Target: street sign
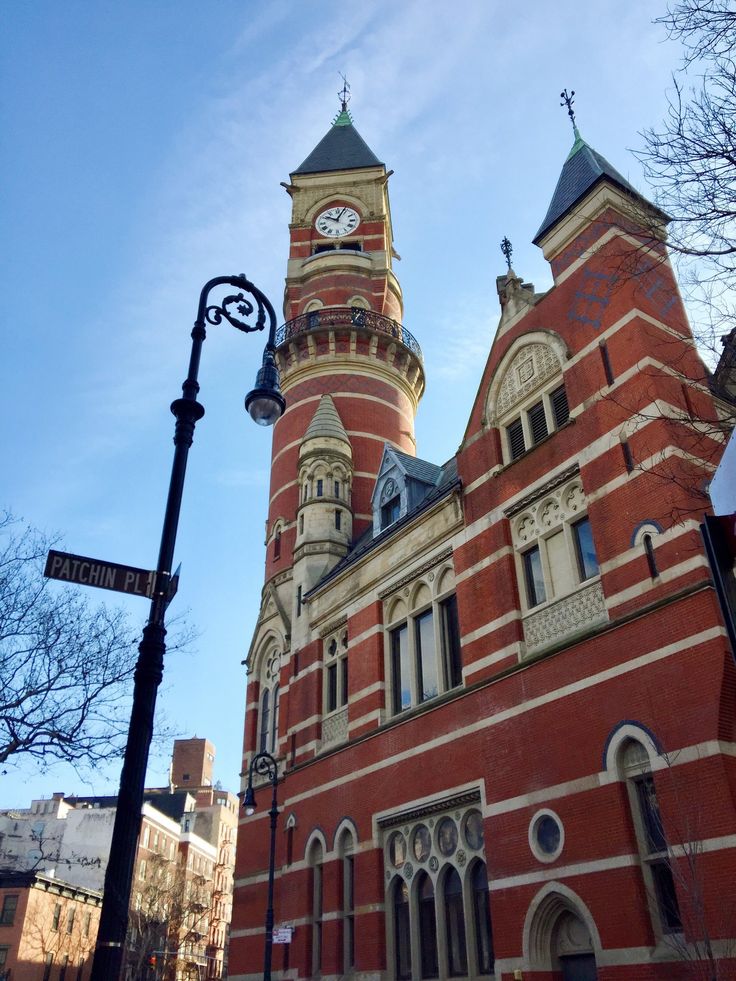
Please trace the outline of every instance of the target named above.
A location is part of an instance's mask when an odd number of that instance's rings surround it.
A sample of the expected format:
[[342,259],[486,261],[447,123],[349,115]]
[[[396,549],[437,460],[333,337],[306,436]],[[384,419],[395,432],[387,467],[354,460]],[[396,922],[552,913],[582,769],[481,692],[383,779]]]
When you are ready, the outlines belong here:
[[[67,582],[92,586],[147,598],[151,598],[157,594],[156,582],[157,578],[156,572],[112,563],[54,550],[49,550],[44,575],[49,578]],[[167,606],[178,588],[178,575],[174,575],[165,586]]]
[[293,928],[292,926],[283,926],[274,928],[272,934],[272,940],[273,944],[290,944],[292,940]]

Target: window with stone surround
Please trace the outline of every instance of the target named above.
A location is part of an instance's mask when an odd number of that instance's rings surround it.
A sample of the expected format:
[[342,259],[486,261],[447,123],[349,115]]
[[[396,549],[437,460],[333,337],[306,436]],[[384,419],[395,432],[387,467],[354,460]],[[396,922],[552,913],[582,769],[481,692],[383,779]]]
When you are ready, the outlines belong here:
[[587,513],[587,504],[579,475],[576,467],[551,481],[531,498],[516,504],[506,513],[510,516],[527,650],[536,649],[607,618],[599,576],[599,568],[591,523]]
[[462,666],[457,605],[454,589],[454,576],[451,566],[445,565],[424,575],[386,601],[386,640],[387,676],[389,680],[389,699],[387,707],[391,714],[396,714],[434,698],[440,694],[462,684]]
[[323,708],[322,741],[323,746],[346,741],[348,734],[348,722],[347,709],[349,692],[348,657],[348,627],[344,624],[325,637],[323,641]]
[[566,353],[562,341],[550,332],[540,331],[515,343],[499,366],[490,388],[486,418],[489,423],[498,427],[501,433],[503,460],[505,464],[511,463],[565,424],[569,418],[569,406],[562,374]]
[[354,853],[355,844],[353,835],[350,830],[344,829],[340,834],[338,841],[338,852],[340,859],[340,922],[342,938],[342,970],[345,975],[349,974],[353,971],[355,964],[355,912],[354,889],[355,880]]
[[492,976],[494,969],[493,940],[483,834],[483,820],[477,801],[478,793],[471,791],[455,799],[423,806],[392,816],[383,816],[379,822],[382,829],[386,888],[386,919],[388,962],[397,981],[419,978]]
[[270,642],[264,655],[260,660],[260,668],[259,672],[260,688],[258,711],[256,752],[267,752],[273,755],[278,755],[279,707],[280,699],[279,680],[281,661],[281,656],[279,647]]
[[669,848],[661,815],[649,755],[644,745],[636,740],[629,738],[622,743],[618,754],[619,770],[626,783],[629,800],[639,851],[641,865],[655,933],[659,936],[678,933],[683,929],[673,872],[673,859]]

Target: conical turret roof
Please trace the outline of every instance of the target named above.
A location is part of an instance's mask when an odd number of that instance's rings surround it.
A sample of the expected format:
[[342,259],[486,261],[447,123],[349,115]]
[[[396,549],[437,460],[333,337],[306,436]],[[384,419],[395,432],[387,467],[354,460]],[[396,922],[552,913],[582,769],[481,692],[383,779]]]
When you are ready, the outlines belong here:
[[350,441],[336,408],[331,395],[323,395],[315,413],[309,425],[302,441],[303,443],[311,439],[328,437],[341,440],[350,445]]
[[598,183],[606,180],[650,207],[652,206],[607,160],[584,141],[575,126],[575,141],[564,165],[545,218],[533,240],[534,244],[538,244],[541,238],[560,220]]
[[305,160],[292,174],[306,174],[327,172],[376,166],[385,166],[370,149],[353,125],[352,117],[344,105],[331,128]]

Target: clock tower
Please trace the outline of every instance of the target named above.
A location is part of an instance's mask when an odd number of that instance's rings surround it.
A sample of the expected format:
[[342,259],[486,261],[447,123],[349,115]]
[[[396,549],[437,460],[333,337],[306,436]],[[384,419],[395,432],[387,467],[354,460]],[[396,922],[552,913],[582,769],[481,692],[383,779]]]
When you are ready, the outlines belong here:
[[[402,291],[393,268],[395,258],[388,190],[390,173],[357,132],[345,101],[330,130],[284,184],[291,198],[290,247],[284,297],[284,323],[278,332],[276,357],[288,410],[274,430],[267,540],[266,581],[282,577],[293,564],[297,542],[314,552],[318,543],[305,540],[304,510],[314,498],[331,499],[335,509],[350,510],[352,537],[358,537],[372,522],[370,501],[385,442],[408,454],[415,454],[414,417],[425,384],[421,351],[413,336],[402,325]],[[305,476],[300,460],[301,445],[324,396],[330,396],[330,412],[343,428],[352,455],[352,473],[348,481],[327,474]],[[324,551],[325,564],[315,566],[325,572],[343,556],[350,543],[343,534]],[[307,580],[301,586],[304,592],[315,583]]]

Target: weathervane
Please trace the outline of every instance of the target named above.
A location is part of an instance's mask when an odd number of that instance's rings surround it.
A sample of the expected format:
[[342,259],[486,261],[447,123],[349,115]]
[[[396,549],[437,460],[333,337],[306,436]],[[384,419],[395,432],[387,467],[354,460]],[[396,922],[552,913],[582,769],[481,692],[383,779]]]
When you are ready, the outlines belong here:
[[577,135],[577,128],[575,118],[575,113],[572,107],[574,102],[575,91],[573,90],[568,94],[567,89],[565,89],[560,93],[560,97],[563,101],[559,104],[562,106],[567,106],[567,111],[572,123],[574,131]]
[[506,259],[508,268],[510,271],[511,267],[511,258],[513,250],[512,245],[508,238],[505,235],[500,245],[501,250]]
[[347,105],[351,98],[350,91],[350,87],[343,73],[339,72],[344,84],[342,90],[337,93],[341,101],[341,107],[342,111],[347,111]]

